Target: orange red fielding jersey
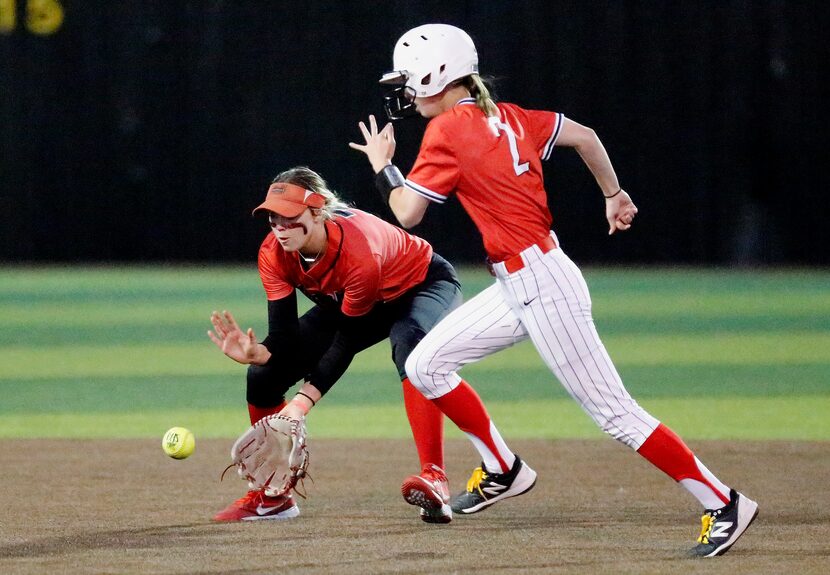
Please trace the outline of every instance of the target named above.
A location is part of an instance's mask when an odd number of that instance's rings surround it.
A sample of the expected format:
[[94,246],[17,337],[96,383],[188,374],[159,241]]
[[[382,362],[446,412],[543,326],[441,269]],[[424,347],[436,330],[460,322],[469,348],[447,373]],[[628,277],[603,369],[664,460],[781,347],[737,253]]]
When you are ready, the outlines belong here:
[[298,252],[288,253],[282,248],[272,232],[261,243],[258,260],[259,272],[268,300],[279,300],[289,295],[297,288],[311,296],[321,295],[331,297],[340,303],[342,313],[349,316],[365,315],[377,302],[393,300],[424,280],[434,250],[428,242],[361,210],[351,209],[338,211],[335,218],[325,222],[328,240],[324,253],[308,270],[303,269]]
[[552,222],[544,186],[541,160],[548,160],[565,118],[557,112],[528,110],[512,104],[498,103],[499,117],[487,118],[470,97],[461,100],[451,109],[433,118],[427,126],[416,162],[406,179],[406,187],[434,202],[442,203],[454,192],[482,234],[485,250],[492,261],[503,261],[548,236]]

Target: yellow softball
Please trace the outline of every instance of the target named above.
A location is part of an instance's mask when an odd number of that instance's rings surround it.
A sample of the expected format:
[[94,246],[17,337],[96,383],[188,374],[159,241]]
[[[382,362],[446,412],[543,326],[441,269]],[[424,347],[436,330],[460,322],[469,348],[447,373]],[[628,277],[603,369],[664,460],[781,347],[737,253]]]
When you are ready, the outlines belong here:
[[164,434],[162,441],[162,448],[167,455],[175,459],[183,459],[189,457],[195,451],[195,438],[193,434],[189,429],[182,427],[173,427]]

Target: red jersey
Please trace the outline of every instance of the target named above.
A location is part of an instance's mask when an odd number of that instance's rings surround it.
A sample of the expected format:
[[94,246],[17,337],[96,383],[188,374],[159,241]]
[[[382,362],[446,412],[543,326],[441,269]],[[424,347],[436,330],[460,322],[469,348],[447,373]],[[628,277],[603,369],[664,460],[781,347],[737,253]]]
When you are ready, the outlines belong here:
[[393,300],[424,280],[432,255],[432,248],[429,243],[368,213],[354,209],[338,210],[334,219],[325,222],[328,239],[326,248],[317,261],[307,270],[301,265],[299,252],[285,252],[272,232],[261,243],[258,260],[259,272],[268,300],[278,300],[290,295],[296,287],[309,297],[328,296],[339,302],[342,313],[349,316],[365,315],[377,302]]
[[460,100],[452,109],[433,118],[427,126],[418,156],[406,180],[406,187],[434,202],[443,203],[454,192],[482,235],[485,249],[491,260],[498,262],[513,256],[549,235],[552,222],[544,186],[541,160],[548,159],[564,122],[564,115],[555,112],[526,110],[512,104],[498,103],[499,117],[488,118],[476,105],[473,97]]

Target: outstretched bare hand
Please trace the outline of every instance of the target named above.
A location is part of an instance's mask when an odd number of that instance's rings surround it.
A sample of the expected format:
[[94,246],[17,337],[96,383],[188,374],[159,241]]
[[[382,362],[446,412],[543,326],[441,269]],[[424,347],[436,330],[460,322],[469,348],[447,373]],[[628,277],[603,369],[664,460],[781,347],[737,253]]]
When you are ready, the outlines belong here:
[[243,333],[230,311],[217,312],[213,311],[210,318],[215,331],[208,331],[207,335],[222,352],[233,360],[243,364],[262,363],[260,345],[257,341],[252,328]]
[[349,146],[354,149],[364,152],[367,156],[376,174],[380,172],[385,166],[391,163],[395,152],[396,144],[394,137],[394,131],[392,123],[387,123],[382,130],[378,131],[377,123],[374,116],[370,114],[368,129],[364,122],[359,122],[358,126],[365,139],[365,144],[361,144],[350,142]]

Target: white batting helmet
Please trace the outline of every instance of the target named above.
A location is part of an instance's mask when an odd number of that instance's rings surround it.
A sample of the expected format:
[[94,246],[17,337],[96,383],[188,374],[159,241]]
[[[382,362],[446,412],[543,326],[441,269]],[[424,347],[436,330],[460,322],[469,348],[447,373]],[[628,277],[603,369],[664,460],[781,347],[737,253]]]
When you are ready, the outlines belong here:
[[478,57],[474,43],[467,33],[456,27],[444,24],[427,24],[409,30],[398,40],[393,53],[393,71],[384,74],[380,81],[381,84],[404,86],[411,97],[426,97],[438,94],[452,81],[478,72]]

